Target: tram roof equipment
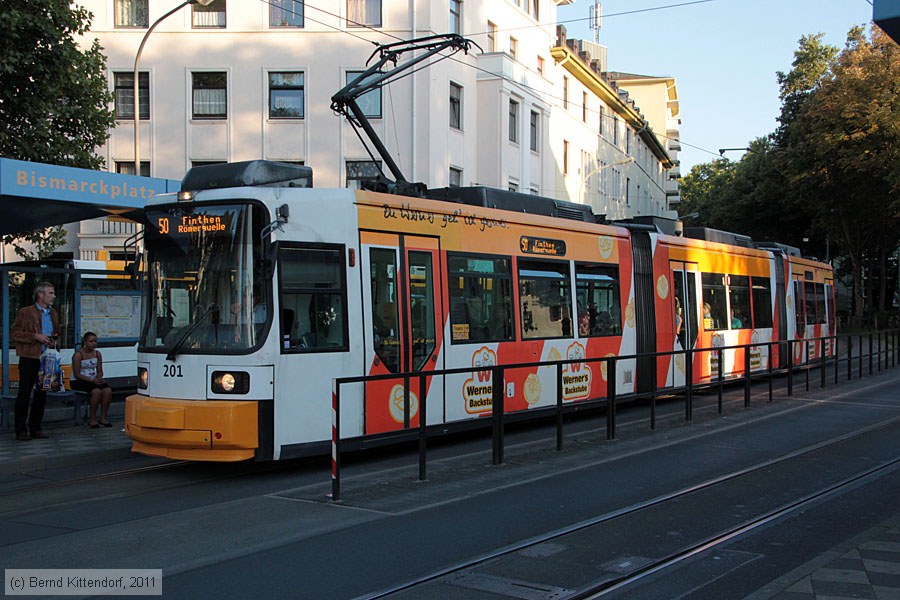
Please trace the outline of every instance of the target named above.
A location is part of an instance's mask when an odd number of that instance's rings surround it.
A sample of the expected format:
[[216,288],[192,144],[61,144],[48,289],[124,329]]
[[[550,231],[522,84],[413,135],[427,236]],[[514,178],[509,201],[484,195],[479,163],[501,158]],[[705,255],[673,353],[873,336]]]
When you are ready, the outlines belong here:
[[597,222],[589,205],[581,204],[522,193],[481,186],[472,187],[453,187],[429,189],[426,193],[426,198],[529,214],[541,215],[592,223]]
[[197,166],[188,170],[181,183],[181,191],[198,191],[224,188],[262,186],[273,187],[295,187],[308,188],[313,187],[313,172],[312,167],[265,160],[252,160],[240,162]]

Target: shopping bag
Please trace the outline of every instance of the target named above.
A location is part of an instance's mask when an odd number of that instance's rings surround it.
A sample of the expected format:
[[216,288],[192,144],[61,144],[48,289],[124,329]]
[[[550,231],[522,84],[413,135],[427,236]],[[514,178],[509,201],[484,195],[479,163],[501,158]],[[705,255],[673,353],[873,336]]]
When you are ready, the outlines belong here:
[[60,354],[55,348],[49,348],[40,355],[40,363],[38,375],[38,380],[36,385],[37,389],[45,391],[59,391],[61,388],[62,380],[61,359]]

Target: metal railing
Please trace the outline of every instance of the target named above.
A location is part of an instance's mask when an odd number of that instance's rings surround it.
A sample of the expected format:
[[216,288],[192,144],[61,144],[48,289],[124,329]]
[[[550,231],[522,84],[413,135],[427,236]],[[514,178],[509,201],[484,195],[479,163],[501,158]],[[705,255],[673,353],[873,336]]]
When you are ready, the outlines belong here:
[[[839,383],[842,363],[846,362],[846,381],[852,381],[854,362],[860,378],[864,376],[864,357],[868,362],[868,375],[897,366],[900,343],[900,329],[884,331],[766,342],[618,356],[573,359],[459,368],[417,372],[337,378],[333,380],[332,425],[332,501],[340,501],[341,458],[343,442],[341,435],[341,389],[347,385],[390,380],[403,380],[403,431],[411,431],[410,382],[418,379],[418,481],[424,481],[427,476],[427,378],[491,371],[492,401],[492,465],[503,464],[506,419],[509,414],[505,409],[505,373],[510,370],[556,367],[555,435],[557,452],[563,450],[564,434],[564,413],[588,405],[606,407],[606,440],[616,438],[616,407],[619,400],[617,369],[620,363],[650,357],[657,360],[671,356],[684,356],[685,384],[656,388],[649,392],[628,394],[629,400],[650,399],[650,428],[656,429],[656,400],[659,395],[684,395],[684,421],[693,421],[693,395],[696,390],[717,388],[717,413],[722,414],[725,383],[744,383],[744,407],[751,407],[751,385],[753,380],[768,379],[768,403],[774,400],[774,381],[776,376],[787,375],[786,396],[793,396],[796,372],[805,372],[805,389],[809,392],[811,371],[819,369],[821,389],[826,387],[827,369],[832,367],[835,384]],[[575,364],[606,365],[607,397],[564,403],[563,392],[563,367]],[[716,356],[718,367],[701,381],[694,381],[694,363],[698,356]],[[743,351],[743,372],[725,377],[725,351]],[[751,369],[752,351],[767,348],[767,366]],[[786,368],[774,368],[773,349],[778,349],[779,358],[787,356]],[[797,344],[803,344],[800,361],[795,361],[794,355]],[[810,358],[810,344],[817,348],[816,357]],[[854,338],[858,338],[858,355],[853,354]],[[864,353],[866,336],[868,340],[868,354]],[[841,354],[842,344],[846,352],[846,359]]]

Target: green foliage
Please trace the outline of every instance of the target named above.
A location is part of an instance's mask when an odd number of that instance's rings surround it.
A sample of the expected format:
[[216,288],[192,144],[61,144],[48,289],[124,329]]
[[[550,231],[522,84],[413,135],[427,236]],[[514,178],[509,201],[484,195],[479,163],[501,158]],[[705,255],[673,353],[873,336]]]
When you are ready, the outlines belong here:
[[[106,59],[96,38],[85,50],[79,47],[74,37],[86,34],[92,16],[85,8],[70,6],[68,0],[0,0],[0,103],[0,155],[10,158],[85,168],[101,169],[104,160],[94,152],[106,141],[114,119],[105,72]],[[51,227],[46,233],[32,232],[23,236],[5,236],[3,241],[17,245],[17,253],[22,254],[20,242],[37,242],[38,252],[49,254],[59,244],[60,234]]]
[[[848,259],[855,284],[857,315],[861,315],[866,303],[876,297],[882,310],[889,299],[885,284],[889,280],[888,259],[900,242],[900,48],[876,28],[867,39],[863,27],[850,30],[844,51],[821,43],[821,34],[801,38],[790,73],[777,73],[782,107],[778,128],[771,136],[752,142],[751,149],[737,164],[720,159],[693,168],[681,187],[687,205],[684,212],[699,211],[703,224],[749,234],[756,239],[775,240],[800,247],[808,254],[824,257],[828,252]],[[865,281],[862,274],[866,268],[875,274],[882,287],[864,298]]]
[[[52,226],[45,229],[28,232],[17,236],[11,235],[4,237],[4,242],[13,244],[16,253],[24,260],[38,260],[50,256],[55,249],[66,242],[66,231],[60,226]],[[27,248],[32,247],[33,251]]]

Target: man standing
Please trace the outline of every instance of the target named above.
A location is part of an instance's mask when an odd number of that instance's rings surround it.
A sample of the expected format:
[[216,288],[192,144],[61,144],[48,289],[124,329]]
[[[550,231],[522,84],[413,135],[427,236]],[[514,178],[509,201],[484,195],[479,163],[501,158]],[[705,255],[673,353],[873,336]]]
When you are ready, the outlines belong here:
[[27,441],[34,438],[40,439],[50,437],[42,432],[42,422],[47,392],[35,388],[31,409],[29,414],[29,399],[38,379],[41,353],[49,347],[54,347],[59,330],[59,320],[58,313],[50,307],[55,299],[55,289],[51,283],[44,281],[37,284],[35,291],[36,304],[19,309],[11,329],[11,336],[16,344],[16,350],[19,361],[19,385],[15,408],[15,426],[16,440]]

